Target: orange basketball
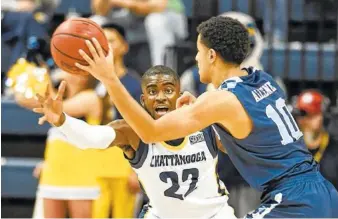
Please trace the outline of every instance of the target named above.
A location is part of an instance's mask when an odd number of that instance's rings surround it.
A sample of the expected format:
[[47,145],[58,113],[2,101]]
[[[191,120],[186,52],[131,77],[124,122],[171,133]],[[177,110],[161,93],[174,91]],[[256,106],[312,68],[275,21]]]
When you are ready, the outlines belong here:
[[108,42],[102,29],[98,24],[88,19],[84,18],[73,18],[63,22],[63,23],[58,26],[53,35],[51,41],[51,52],[54,60],[58,67],[65,71],[69,73],[86,75],[88,73],[76,67],[75,64],[77,62],[83,65],[88,65],[86,61],[82,57],[79,53],[79,49],[81,49],[91,56],[88,48],[84,40],[90,40],[94,37],[97,39],[104,51],[105,55],[107,55],[109,50]]

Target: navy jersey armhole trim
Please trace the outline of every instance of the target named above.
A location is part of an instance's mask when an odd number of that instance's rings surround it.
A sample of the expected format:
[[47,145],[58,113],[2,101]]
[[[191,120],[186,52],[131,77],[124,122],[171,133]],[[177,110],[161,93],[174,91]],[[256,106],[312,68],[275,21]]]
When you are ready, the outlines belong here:
[[214,159],[218,154],[218,149],[216,141],[216,137],[214,132],[211,126],[210,126],[202,130],[206,144],[210,152]]
[[133,168],[138,169],[142,166],[147,156],[149,147],[148,145],[140,141],[139,147],[138,148],[133,159],[129,159],[124,153],[124,157],[128,160],[130,164]]

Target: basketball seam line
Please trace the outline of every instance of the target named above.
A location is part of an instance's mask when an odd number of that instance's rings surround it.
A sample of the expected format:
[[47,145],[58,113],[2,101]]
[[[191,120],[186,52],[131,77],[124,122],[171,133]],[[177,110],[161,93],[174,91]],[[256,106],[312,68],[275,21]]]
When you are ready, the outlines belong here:
[[[84,64],[83,61],[85,61],[71,56],[65,53],[60,50],[53,44],[52,43],[53,46],[58,52],[67,57],[78,61],[82,63],[80,64]],[[88,64],[86,61],[85,62]]]
[[[68,33],[59,33],[52,36],[54,37],[60,35],[67,35],[83,39],[87,40],[91,40],[90,39],[82,36]],[[102,47],[100,48],[102,48],[104,52],[108,54],[108,52]],[[54,47],[56,48],[55,45]]]
[[98,29],[104,36],[104,33],[101,28],[97,23],[97,25],[87,21],[79,19],[72,19],[78,21],[83,21],[81,22],[87,23],[98,28]]

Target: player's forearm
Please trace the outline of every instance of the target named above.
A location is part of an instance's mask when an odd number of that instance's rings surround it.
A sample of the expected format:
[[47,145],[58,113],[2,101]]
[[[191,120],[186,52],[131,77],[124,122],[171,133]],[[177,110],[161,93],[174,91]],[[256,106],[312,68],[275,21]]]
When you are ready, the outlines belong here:
[[124,119],[131,127],[141,139],[144,142],[149,142],[149,138],[155,133],[154,125],[154,121],[151,117],[128,92],[118,78],[115,78],[102,81],[106,88],[115,106],[119,111]]
[[83,121],[69,116],[64,116],[64,119],[57,124],[53,124],[67,137],[68,142],[81,149],[90,149],[88,148],[97,149],[105,149],[109,147],[114,141],[116,134],[113,128],[109,126],[90,125]]
[[113,102],[125,120],[137,134],[143,142],[148,143],[169,140],[180,138],[199,130],[204,125],[199,120],[189,119],[186,115],[191,115],[188,111],[190,110],[188,106],[171,112],[156,121],[134,100],[118,79],[113,79],[111,80],[107,80],[103,82]]

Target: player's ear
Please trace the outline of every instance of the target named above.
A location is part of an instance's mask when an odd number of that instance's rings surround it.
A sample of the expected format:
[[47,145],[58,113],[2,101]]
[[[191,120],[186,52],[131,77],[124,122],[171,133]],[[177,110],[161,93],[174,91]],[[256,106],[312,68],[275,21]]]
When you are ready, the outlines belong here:
[[124,40],[123,45],[123,50],[124,54],[128,53],[129,51],[129,43],[128,45],[127,41]]
[[140,102],[143,107],[144,107],[144,94],[141,94],[140,98]]
[[213,63],[216,59],[217,55],[215,50],[213,49],[209,49],[208,54],[209,59],[210,63]]

